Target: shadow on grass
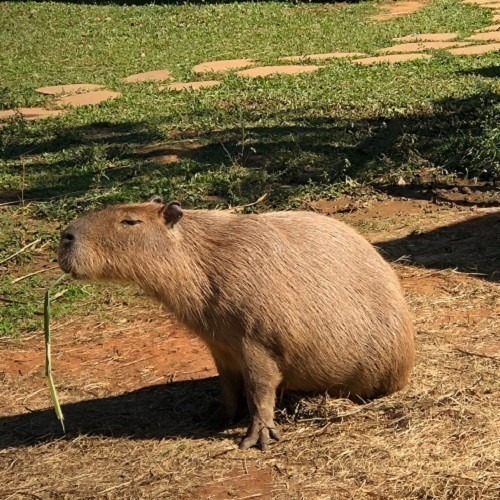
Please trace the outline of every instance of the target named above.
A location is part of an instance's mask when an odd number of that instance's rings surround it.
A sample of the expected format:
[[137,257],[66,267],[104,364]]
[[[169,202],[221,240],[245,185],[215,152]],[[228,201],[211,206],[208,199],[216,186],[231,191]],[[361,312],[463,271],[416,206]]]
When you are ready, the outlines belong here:
[[500,211],[489,213],[460,222],[420,233],[415,232],[405,237],[376,244],[385,258],[392,261],[402,261],[419,267],[443,269],[451,268],[463,273],[472,274],[494,282],[500,282]]
[[[124,201],[147,196],[154,191],[179,198],[188,205],[198,203],[203,196],[212,197],[222,203],[247,203],[267,191],[271,205],[280,206],[297,196],[297,190],[314,184],[326,186],[345,181],[346,177],[362,181],[395,177],[401,172],[437,167],[453,173],[492,179],[498,176],[500,169],[500,136],[497,125],[500,111],[500,96],[493,93],[481,93],[465,99],[448,99],[434,103],[434,112],[354,120],[331,117],[311,117],[312,109],[300,110],[285,116],[290,125],[265,127],[256,124],[264,117],[257,113],[248,121],[244,131],[240,128],[177,135],[167,139],[160,119],[156,124],[140,122],[122,124],[100,123],[70,128],[55,125],[50,133],[40,130],[11,133],[0,150],[0,155],[11,162],[10,172],[14,177],[19,171],[21,154],[29,159],[24,196],[26,200],[79,195],[89,193],[98,185],[103,189],[120,188],[123,199],[102,200],[106,202]],[[20,190],[0,193],[0,202],[15,202],[21,195]],[[266,114],[263,119],[277,121],[281,116]],[[8,134],[8,126],[0,134]]]
[[[70,439],[80,435],[86,435],[117,438],[121,437],[135,439],[158,439],[180,437],[199,439],[217,435],[220,431],[206,423],[212,416],[220,400],[218,376],[205,379],[173,382],[165,385],[151,386],[115,396],[82,401],[62,405],[67,432],[66,437]],[[50,441],[61,437],[62,433],[53,409],[45,409],[14,416],[0,417],[0,449],[32,445]]]
[[475,69],[460,71],[460,74],[467,75],[477,75],[488,78],[500,78],[500,66],[489,66],[487,67],[479,68]]

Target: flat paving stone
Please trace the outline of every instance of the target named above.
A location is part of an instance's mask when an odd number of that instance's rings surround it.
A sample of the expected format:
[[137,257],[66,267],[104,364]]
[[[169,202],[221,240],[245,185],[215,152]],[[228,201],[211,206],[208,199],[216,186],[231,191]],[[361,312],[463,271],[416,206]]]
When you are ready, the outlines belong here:
[[318,70],[320,66],[312,65],[284,65],[280,66],[265,66],[253,68],[237,72],[236,74],[241,77],[248,77],[252,78],[265,77],[273,75],[278,75],[282,74],[293,75],[304,73],[312,72]]
[[394,38],[395,41],[402,42],[445,42],[453,40],[458,37],[458,33],[424,33],[422,34],[413,34]]
[[123,81],[129,83],[147,82],[162,81],[168,80],[172,78],[172,74],[166,70],[154,70],[151,71],[135,74],[124,78]]
[[214,80],[209,81],[187,82],[178,82],[167,85],[168,86],[163,86],[159,88],[160,91],[167,90],[177,91],[190,90],[200,90],[205,88],[209,88],[220,84],[223,82]]
[[428,59],[433,56],[429,54],[419,53],[411,53],[409,54],[396,54],[379,56],[359,59],[354,59],[353,63],[365,65],[369,65],[381,63],[385,63],[394,64],[407,61],[413,60],[424,59]]
[[361,57],[365,55],[364,53],[354,52],[334,52],[330,53],[315,54],[305,55],[296,55],[280,57],[279,59],[285,61],[292,61],[315,60],[325,60],[339,58],[348,58]]
[[32,108],[20,108],[13,110],[0,110],[0,120],[6,120],[20,115],[23,119],[28,120],[34,120],[46,118],[60,115],[65,112],[62,110],[51,110],[43,108],[36,107]]
[[499,31],[500,29],[500,24],[493,24],[495,25],[488,26],[484,28],[476,30],[474,31],[477,33],[482,33],[486,32]]
[[105,90],[91,92],[64,97],[63,97],[54,101],[54,105],[62,107],[67,106],[77,107],[89,105],[96,105],[103,102],[108,100],[115,99],[121,96],[120,92],[116,92]]
[[232,60],[222,60],[205,62],[197,65],[192,68],[192,72],[200,74],[200,73],[221,72],[226,72],[232,70],[236,70],[248,67],[255,63],[255,59],[234,59]]
[[48,86],[37,88],[36,92],[47,95],[57,95],[74,94],[104,89],[104,85],[90,84],[64,84],[62,85]]
[[408,43],[400,44],[385,48],[379,50],[380,53],[407,53],[422,52],[428,50],[437,50],[449,48],[454,47],[459,47],[466,46],[472,44],[469,42],[441,42],[436,41],[432,42],[420,42]]
[[498,51],[500,50],[500,43],[491,43],[493,44],[478,45],[474,45],[467,47],[449,49],[448,52],[454,55],[478,55]]
[[468,38],[469,40],[480,41],[500,41],[500,31],[490,31],[492,32],[477,33],[473,35],[472,35]]

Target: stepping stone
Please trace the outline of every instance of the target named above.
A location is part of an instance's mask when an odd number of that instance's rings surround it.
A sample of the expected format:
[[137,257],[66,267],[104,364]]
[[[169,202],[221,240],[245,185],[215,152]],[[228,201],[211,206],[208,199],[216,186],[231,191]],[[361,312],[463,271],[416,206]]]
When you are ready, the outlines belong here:
[[232,60],[224,60],[205,62],[197,65],[192,68],[192,71],[195,73],[224,72],[244,68],[253,65],[256,61],[253,59],[236,59]]
[[428,59],[432,57],[430,54],[416,53],[411,53],[409,54],[400,54],[388,55],[373,57],[358,59],[353,60],[352,62],[358,64],[366,65],[370,65],[380,63],[385,63],[394,64],[399,62],[403,62],[412,60],[423,59]]
[[166,86],[163,86],[159,88],[160,91],[167,90],[177,91],[190,90],[197,90],[212,87],[221,84],[221,81],[210,80],[212,81],[187,82],[178,82],[170,84]]
[[490,31],[492,32],[477,33],[473,35],[468,38],[469,40],[480,41],[499,41],[500,43],[500,31]]
[[103,89],[105,87],[103,85],[89,84],[62,84],[64,85],[49,86],[41,87],[36,89],[36,92],[43,94],[49,95],[53,95],[74,94]]
[[61,98],[54,101],[54,104],[61,107],[68,106],[77,107],[89,105],[95,105],[108,100],[115,99],[121,96],[121,93],[105,90],[100,90],[102,91],[97,91],[74,95]]
[[415,42],[413,43],[400,44],[390,47],[385,48],[378,51],[381,53],[406,53],[421,52],[427,50],[436,50],[454,47],[459,47],[466,46],[472,44],[469,42]]
[[401,37],[394,38],[395,41],[404,42],[445,42],[456,39],[459,33],[426,33],[424,34],[413,34]]
[[265,66],[253,68],[237,72],[236,74],[241,77],[248,77],[253,78],[264,77],[272,75],[277,75],[282,74],[293,75],[303,73],[312,72],[318,70],[320,66],[310,65],[284,65],[280,66]]
[[131,75],[123,79],[124,82],[131,83],[143,82],[154,81],[163,81],[171,79],[173,75],[169,71],[165,70],[155,70]]
[[155,158],[155,160],[165,164],[171,164],[180,162],[182,158],[188,158],[193,156],[204,146],[200,143],[195,141],[186,141],[180,144],[162,143],[158,143],[146,146],[137,151],[138,155],[150,158]]
[[474,45],[467,47],[449,49],[448,52],[454,55],[476,55],[483,54],[500,50],[500,43],[494,43],[492,44],[478,45]]
[[490,26],[474,31],[477,33],[492,32],[496,31],[500,31],[500,24],[495,24]]
[[421,2],[417,1],[409,1],[407,2],[399,2],[385,5],[381,5],[380,8],[388,12],[380,14],[371,16],[370,19],[375,20],[383,21],[392,19],[417,12],[419,10],[425,6],[425,4]]
[[49,110],[49,109],[34,107],[36,108],[19,108],[15,110],[0,110],[0,120],[5,120],[17,116],[21,115],[23,119],[28,120],[36,120],[59,115],[65,112],[62,110]]
[[366,54],[355,52],[331,52],[333,53],[328,53],[305,55],[297,55],[280,57],[279,60],[288,61],[318,60],[325,60],[337,58],[347,58],[360,57]]

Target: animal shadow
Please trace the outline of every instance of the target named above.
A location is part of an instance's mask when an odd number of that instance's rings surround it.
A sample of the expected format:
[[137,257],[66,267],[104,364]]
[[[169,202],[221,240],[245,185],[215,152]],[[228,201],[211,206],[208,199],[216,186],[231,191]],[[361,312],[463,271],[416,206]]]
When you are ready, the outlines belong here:
[[[81,401],[62,405],[66,428],[66,438],[70,439],[80,435],[137,439],[157,439],[179,437],[199,439],[220,434],[220,427],[214,426],[213,418],[221,400],[218,377],[205,378],[207,379],[174,382],[162,385],[151,386],[114,396]],[[53,408],[12,416],[0,417],[0,449],[33,445],[61,438],[62,432]]]

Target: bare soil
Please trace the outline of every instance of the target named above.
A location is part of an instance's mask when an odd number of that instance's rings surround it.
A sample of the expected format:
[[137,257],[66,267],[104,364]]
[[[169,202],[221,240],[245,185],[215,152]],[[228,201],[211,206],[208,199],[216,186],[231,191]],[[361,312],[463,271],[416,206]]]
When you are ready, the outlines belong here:
[[[276,417],[284,437],[267,452],[238,450],[235,441],[243,433],[246,422],[221,430],[209,424],[220,398],[215,369],[206,347],[160,306],[137,293],[125,305],[112,300],[90,316],[58,318],[53,322],[53,365],[66,419],[67,435],[62,437],[50,403],[43,368],[44,355],[42,334],[0,343],[0,498],[80,498],[281,499],[378,498],[498,498],[500,491],[500,417],[497,409],[500,395],[500,188],[490,184],[452,184],[442,183],[361,189],[351,196],[309,202],[308,207],[358,227],[392,264],[400,276],[414,317],[418,357],[411,383],[400,393],[362,405],[323,396],[280,395]],[[161,144],[143,154],[161,153]]]

